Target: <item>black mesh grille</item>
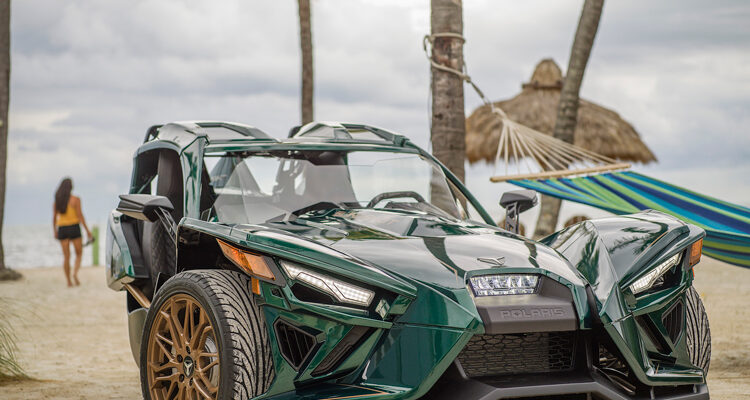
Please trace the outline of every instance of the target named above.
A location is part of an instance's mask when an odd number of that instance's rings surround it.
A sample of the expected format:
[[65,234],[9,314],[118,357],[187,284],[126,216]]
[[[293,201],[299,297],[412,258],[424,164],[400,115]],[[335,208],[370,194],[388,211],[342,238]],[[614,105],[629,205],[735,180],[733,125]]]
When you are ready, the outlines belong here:
[[474,335],[459,355],[458,359],[468,377],[479,377],[500,375],[567,371],[573,368],[573,357],[575,350],[575,332],[544,332],[540,333]]
[[275,324],[275,328],[279,349],[282,355],[296,371],[298,370],[313,350],[316,344],[316,341],[314,336],[282,320],[277,320]]
[[683,329],[683,318],[684,314],[683,309],[683,302],[678,302],[673,305],[670,311],[669,311],[663,315],[662,322],[667,331],[670,338],[673,343],[676,342],[680,334]]

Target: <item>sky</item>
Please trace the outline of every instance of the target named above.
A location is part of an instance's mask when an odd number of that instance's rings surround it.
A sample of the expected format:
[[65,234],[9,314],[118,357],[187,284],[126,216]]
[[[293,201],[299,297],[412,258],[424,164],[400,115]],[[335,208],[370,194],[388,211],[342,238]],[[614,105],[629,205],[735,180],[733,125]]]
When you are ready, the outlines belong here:
[[[251,124],[277,137],[285,137],[289,128],[299,123],[300,63],[296,1],[198,0],[15,0],[11,12],[11,80],[8,169],[5,225],[50,223],[54,190],[63,176],[71,176],[88,220],[104,224],[119,195],[128,191],[134,153],[149,126],[177,120],[227,120]],[[606,1],[580,96],[613,109],[632,124],[659,159],[659,164],[634,167],[637,171],[726,200],[750,206],[750,4],[743,1],[658,1]],[[429,142],[429,66],[422,49],[422,37],[429,32],[429,0],[312,0],[312,15],[315,79],[315,117],[319,120],[363,122],[403,133],[425,147]],[[583,1],[579,0],[552,1],[464,0],[465,59],[470,74],[492,100],[508,99],[518,93],[539,60],[552,56],[564,71]],[[488,182],[494,167],[481,164],[467,168],[467,185],[496,217],[501,213],[496,201],[510,186]],[[467,115],[482,103],[476,95],[465,87]],[[565,204],[564,213],[582,212],[595,216],[603,213]]]

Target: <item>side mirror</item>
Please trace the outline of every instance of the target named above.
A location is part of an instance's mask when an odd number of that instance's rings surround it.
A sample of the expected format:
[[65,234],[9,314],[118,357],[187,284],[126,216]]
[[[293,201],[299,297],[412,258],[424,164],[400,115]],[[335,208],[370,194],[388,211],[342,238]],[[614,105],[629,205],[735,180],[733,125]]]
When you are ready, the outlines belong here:
[[161,214],[169,213],[174,210],[174,207],[168,198],[163,196],[146,194],[128,194],[124,195],[120,195],[120,201],[116,210],[124,214],[137,219],[150,222],[154,222],[163,218]]
[[519,214],[533,207],[537,204],[537,193],[532,190],[516,190],[503,193],[499,203],[506,210],[505,229],[514,233],[518,233]]

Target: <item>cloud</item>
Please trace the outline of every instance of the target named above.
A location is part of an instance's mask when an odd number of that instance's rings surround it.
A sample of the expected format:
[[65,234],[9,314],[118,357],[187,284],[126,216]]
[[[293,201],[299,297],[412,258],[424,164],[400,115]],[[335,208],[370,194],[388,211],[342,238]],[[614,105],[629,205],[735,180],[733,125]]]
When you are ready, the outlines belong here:
[[[149,125],[176,120],[230,120],[252,124],[280,138],[300,120],[298,103],[300,68],[296,1],[116,0],[104,2],[92,0],[26,0],[14,3],[12,18],[12,59],[8,178],[6,223],[11,224],[47,222],[52,192],[63,175],[72,176],[90,219],[104,221],[118,194],[128,190],[133,154]],[[636,127],[661,161],[647,172],[696,187],[712,189],[734,202],[745,201],[746,189],[734,190],[741,176],[726,171],[748,171],[750,160],[747,110],[750,100],[749,45],[748,6],[731,2],[632,2],[607,3],[583,87],[582,96],[616,110]],[[312,2],[316,115],[321,120],[360,121],[403,132],[425,147],[429,144],[429,68],[422,49],[422,36],[429,32],[429,2],[421,0],[328,0]],[[472,77],[493,100],[515,96],[539,59],[553,56],[564,69],[582,4],[581,0],[508,2],[482,1],[464,2],[465,59]],[[480,193],[483,202],[494,207],[501,187],[486,183],[492,167],[472,167],[469,185]],[[481,103],[469,86],[465,88],[467,113]],[[711,179],[722,172],[731,179]]]

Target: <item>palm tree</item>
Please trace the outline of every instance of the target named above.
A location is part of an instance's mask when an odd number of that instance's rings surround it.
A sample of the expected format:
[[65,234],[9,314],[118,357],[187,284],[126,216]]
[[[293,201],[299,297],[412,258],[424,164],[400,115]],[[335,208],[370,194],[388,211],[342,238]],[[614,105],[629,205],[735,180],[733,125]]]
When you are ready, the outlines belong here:
[[[462,181],[464,180],[465,140],[465,124],[463,79],[454,73],[440,70],[432,66],[431,71],[432,110],[431,125],[431,142],[433,155],[439,160]],[[459,71],[463,70],[463,41],[460,37],[438,36],[445,33],[463,35],[462,2],[453,0],[431,0],[431,32],[433,37],[431,58],[436,63]],[[432,186],[431,201],[436,204],[442,204],[442,201],[451,201],[446,193],[437,193],[436,186]]]
[[[585,0],[572,47],[567,71],[563,83],[553,136],[566,142],[573,144],[579,104],[579,94],[585,70],[598,28],[604,0]],[[561,202],[558,198],[543,196],[540,215],[534,235],[536,237],[547,236],[553,232],[557,223]]]
[[301,96],[301,113],[302,125],[313,121],[313,56],[311,26],[310,0],[298,0],[300,36],[300,42],[302,58],[302,74],[301,79],[302,83]]
[[2,230],[3,226],[6,180],[7,145],[9,93],[10,61],[10,0],[0,2],[0,280],[16,279],[20,279],[20,274],[7,268],[5,264],[4,252],[2,244]]

